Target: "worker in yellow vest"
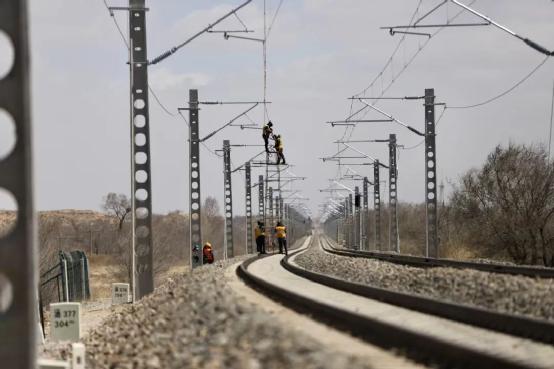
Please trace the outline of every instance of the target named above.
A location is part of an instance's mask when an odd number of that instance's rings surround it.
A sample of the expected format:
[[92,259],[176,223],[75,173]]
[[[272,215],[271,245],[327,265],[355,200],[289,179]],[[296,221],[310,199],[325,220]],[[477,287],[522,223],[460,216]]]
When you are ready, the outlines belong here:
[[255,230],[255,237],[257,248],[257,252],[260,254],[266,254],[265,247],[265,227],[263,222],[259,221],[258,220],[258,224]]
[[286,165],[286,161],[283,152],[284,146],[283,148],[283,143],[281,135],[274,135],[274,138],[275,144],[274,144],[277,155],[277,160],[276,164],[278,165],[281,163],[281,159],[284,165]]
[[284,249],[285,256],[286,255],[288,255],[287,245],[286,234],[286,227],[279,221],[276,226],[275,229],[276,239],[277,237],[279,249],[279,253],[282,254]]

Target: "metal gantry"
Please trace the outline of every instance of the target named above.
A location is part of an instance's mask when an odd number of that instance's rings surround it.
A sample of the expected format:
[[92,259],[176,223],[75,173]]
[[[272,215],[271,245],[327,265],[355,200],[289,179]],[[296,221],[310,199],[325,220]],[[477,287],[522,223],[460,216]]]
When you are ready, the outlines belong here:
[[376,250],[381,250],[381,211],[380,188],[380,165],[379,160],[375,160],[374,163],[374,208],[375,226],[374,224],[375,232],[375,237],[374,244]]
[[189,179],[190,191],[189,208],[190,216],[189,220],[190,240],[190,259],[191,267],[195,268],[203,264],[202,251],[201,211],[200,162],[200,147],[199,124],[198,90],[192,88],[189,92]]
[[224,247],[225,253],[225,258],[231,258],[234,256],[233,237],[233,219],[232,196],[232,184],[231,161],[231,156],[230,140],[224,140],[223,143],[224,176],[224,207],[225,229],[225,243]]
[[36,260],[36,249],[34,244],[35,222],[33,206],[31,126],[28,21],[27,0],[0,1],[0,28],[10,40],[13,48],[13,60],[5,77],[0,79],[0,109],[10,116],[16,137],[12,151],[6,157],[0,158],[0,188],[10,193],[17,204],[17,221],[14,228],[0,239],[0,355],[3,367],[16,369],[31,368],[36,365],[37,309]]
[[252,225],[253,227],[252,218],[252,197],[251,170],[251,166],[250,162],[246,162],[245,165],[245,206],[246,226],[246,241],[247,243],[246,248],[247,254],[253,253],[253,232]]
[[435,124],[435,96],[434,89],[425,89],[425,167],[426,169],[425,173],[426,211],[426,226],[427,230],[426,245],[426,257],[438,257],[438,228],[437,205],[436,166]]
[[398,172],[397,167],[397,151],[396,134],[390,134],[389,137],[389,251],[400,252],[398,228],[397,205],[397,176]]
[[133,270],[133,299],[139,299],[152,292],[154,287],[153,272],[152,217],[152,193],[151,189],[149,115],[147,52],[146,27],[145,14],[146,16],[145,0],[129,0],[129,30],[131,89],[131,168],[132,236],[132,249],[135,254],[132,258]]

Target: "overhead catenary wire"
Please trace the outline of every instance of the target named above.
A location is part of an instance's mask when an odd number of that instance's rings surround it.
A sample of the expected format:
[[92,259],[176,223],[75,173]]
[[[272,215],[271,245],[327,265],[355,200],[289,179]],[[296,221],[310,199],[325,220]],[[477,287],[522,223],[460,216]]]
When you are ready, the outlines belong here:
[[527,74],[520,80],[511,87],[503,92],[493,97],[479,103],[469,105],[461,106],[448,106],[448,108],[453,109],[467,109],[479,107],[488,104],[497,100],[505,96],[513,91],[526,81],[538,71],[551,57],[547,56]]
[[[432,38],[428,38],[424,43],[419,46],[417,51],[412,55],[408,61],[400,70],[391,80],[391,81],[387,86],[383,86],[380,96],[383,96],[398,79],[408,68],[414,61],[417,57],[425,48],[429,43],[433,37],[445,29],[445,26],[439,28],[432,34]],[[352,96],[356,97],[366,93],[370,88],[373,88],[374,84],[381,78],[382,79],[383,71],[388,67],[388,63],[386,63],[382,70],[372,82],[372,83],[359,93]],[[446,25],[458,18],[462,14],[467,11],[464,9],[462,9],[449,18],[447,18]],[[417,12],[421,3],[418,3],[418,7],[412,18],[409,23],[410,25],[413,21],[413,17],[414,19],[417,14]],[[473,5],[477,0],[472,0],[469,5]],[[405,39],[405,35],[404,35],[399,42]],[[366,116],[368,112],[366,111],[362,117]],[[393,53],[394,56],[397,50],[397,48]]]

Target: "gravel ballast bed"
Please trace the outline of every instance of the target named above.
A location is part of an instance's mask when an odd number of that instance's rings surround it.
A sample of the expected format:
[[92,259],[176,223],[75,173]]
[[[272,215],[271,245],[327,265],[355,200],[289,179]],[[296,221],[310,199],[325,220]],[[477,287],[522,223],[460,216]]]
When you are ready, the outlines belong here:
[[[225,269],[230,262],[219,262],[211,266],[205,266],[190,273],[172,277],[152,294],[141,301],[109,316],[100,327],[93,330],[84,340],[87,350],[87,368],[249,368],[253,369],[270,368],[371,368],[367,360],[335,352],[327,347],[321,347],[318,343],[289,327],[284,327],[269,314],[235,294],[226,282]],[[69,354],[66,346],[55,345],[49,349],[47,344],[45,351],[50,357],[67,358]],[[233,259],[233,264],[242,259]]]
[[442,268],[420,268],[396,264],[377,260],[334,255],[325,252],[317,245],[313,245],[309,250],[295,258],[295,262],[300,266],[308,270],[333,276],[350,281],[395,291],[414,294],[441,300],[480,307],[500,312],[522,315],[549,320],[554,320],[554,279],[539,279],[479,271],[468,269]]

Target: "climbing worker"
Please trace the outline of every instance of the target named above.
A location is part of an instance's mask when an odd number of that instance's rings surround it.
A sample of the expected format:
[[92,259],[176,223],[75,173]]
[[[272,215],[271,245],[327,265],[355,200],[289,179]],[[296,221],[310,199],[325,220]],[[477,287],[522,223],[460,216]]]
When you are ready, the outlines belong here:
[[257,248],[257,252],[260,254],[266,254],[265,247],[265,227],[263,222],[262,221],[258,221],[257,223],[257,227],[255,229],[255,237]]
[[269,139],[273,133],[273,125],[271,121],[270,121],[265,125],[264,125],[262,129],[263,129],[262,136],[264,140],[264,144],[266,153],[269,153],[269,146],[268,148],[269,143]]
[[286,234],[286,228],[283,224],[283,223],[279,221],[276,226],[275,229],[276,237],[278,241],[279,251],[280,254],[283,253],[283,247],[285,255],[288,255],[287,245]]
[[277,160],[276,164],[278,165],[282,162],[285,166],[286,162],[283,152],[283,142],[281,136],[282,135],[274,135],[275,144],[274,144],[277,154]]
[[207,242],[206,242],[203,247],[203,264],[212,264],[214,261],[214,256],[212,247],[211,243]]

